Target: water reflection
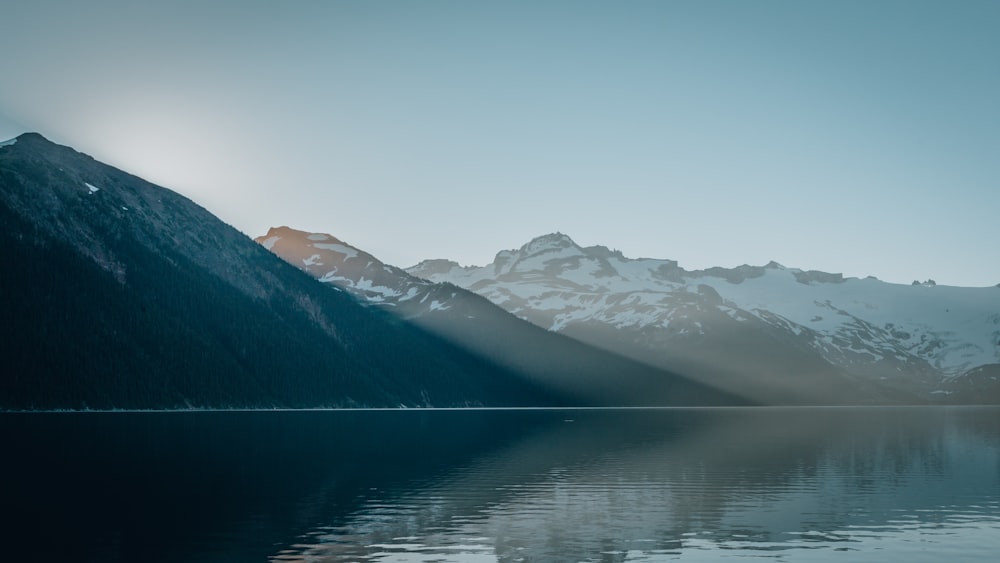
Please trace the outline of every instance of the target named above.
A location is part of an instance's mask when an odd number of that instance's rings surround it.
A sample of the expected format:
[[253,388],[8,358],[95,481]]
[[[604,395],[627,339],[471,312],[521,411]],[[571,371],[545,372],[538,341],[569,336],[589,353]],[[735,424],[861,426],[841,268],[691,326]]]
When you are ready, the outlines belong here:
[[244,562],[266,560],[275,550],[320,522],[335,521],[391,491],[418,487],[507,441],[530,432],[536,421],[514,419],[498,425],[497,415],[486,412],[455,425],[454,419],[424,412],[380,411],[372,412],[231,412],[0,414],[0,440],[6,451],[0,470],[5,512],[16,516],[0,527],[0,561]]
[[1000,483],[998,411],[978,409],[730,409],[702,411],[582,412],[468,464],[414,490],[371,500],[345,520],[315,528],[272,558],[287,561],[371,560],[376,561],[573,561],[716,560],[720,555],[825,561],[851,550],[851,560],[939,560],[943,556],[991,560],[1000,544]]
[[18,516],[0,530],[1,559],[24,561],[302,561],[715,561],[722,557],[760,557],[792,561],[825,561],[846,556],[852,561],[992,560],[1000,545],[1000,408],[891,408],[692,409],[599,411],[431,411],[0,415],[0,437],[8,455],[0,466],[7,513]]

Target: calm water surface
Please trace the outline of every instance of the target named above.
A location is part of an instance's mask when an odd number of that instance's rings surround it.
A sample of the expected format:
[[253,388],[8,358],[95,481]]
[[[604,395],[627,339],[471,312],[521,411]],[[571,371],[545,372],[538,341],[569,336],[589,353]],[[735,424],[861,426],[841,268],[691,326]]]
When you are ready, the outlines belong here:
[[705,561],[760,559],[772,561],[995,561],[1000,549],[1000,408],[938,408],[840,408],[488,411],[389,411],[0,414],[5,523],[0,534],[0,561],[330,561]]

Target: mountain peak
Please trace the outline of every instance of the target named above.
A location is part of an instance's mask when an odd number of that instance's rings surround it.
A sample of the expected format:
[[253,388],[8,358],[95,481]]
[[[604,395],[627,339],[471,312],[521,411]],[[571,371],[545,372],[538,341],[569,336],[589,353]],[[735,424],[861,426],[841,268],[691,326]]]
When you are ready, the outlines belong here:
[[462,269],[459,263],[451,260],[443,259],[428,259],[422,261],[417,264],[406,269],[406,271],[418,277],[424,278],[436,274],[446,274],[450,272],[454,269]]
[[50,142],[46,137],[37,132],[25,132],[15,137],[15,139],[24,141],[31,140]]
[[266,237],[287,235],[301,233],[298,231],[286,226],[280,226],[278,227],[270,227],[265,235]]
[[278,240],[283,238],[296,240],[305,239],[314,242],[345,245],[347,244],[330,234],[322,233],[313,233],[299,230],[286,226],[280,226],[278,227],[271,227],[265,235],[254,239],[270,249],[269,244],[261,241],[270,241],[270,246]]
[[11,145],[16,143],[29,144],[57,145],[39,133],[35,132],[25,132],[14,137],[0,142],[0,146]]
[[567,235],[558,231],[542,235],[533,238],[528,244],[539,242],[562,243],[575,244],[575,242]]
[[321,236],[331,238],[335,238],[331,235],[322,233],[313,233],[296,229],[286,226],[279,226],[277,227],[270,227],[266,236]]
[[521,247],[521,254],[535,254],[552,250],[556,250],[576,247],[579,248],[577,244],[568,236],[559,232],[555,232],[536,237]]
[[0,140],[0,147],[13,145],[19,141],[25,142],[42,141],[48,143],[50,142],[41,135],[33,132],[26,132],[11,138],[3,140]]

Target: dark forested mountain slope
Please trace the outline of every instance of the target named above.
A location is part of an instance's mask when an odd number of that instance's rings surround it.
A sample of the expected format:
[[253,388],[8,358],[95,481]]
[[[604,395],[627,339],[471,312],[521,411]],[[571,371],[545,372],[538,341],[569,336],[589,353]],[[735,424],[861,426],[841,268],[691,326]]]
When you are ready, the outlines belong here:
[[437,337],[357,302],[353,296],[323,287],[186,198],[33,134],[25,134],[0,149],[0,318],[4,319],[0,336],[0,409],[246,407],[530,405],[559,403],[562,398],[545,387],[455,347]]

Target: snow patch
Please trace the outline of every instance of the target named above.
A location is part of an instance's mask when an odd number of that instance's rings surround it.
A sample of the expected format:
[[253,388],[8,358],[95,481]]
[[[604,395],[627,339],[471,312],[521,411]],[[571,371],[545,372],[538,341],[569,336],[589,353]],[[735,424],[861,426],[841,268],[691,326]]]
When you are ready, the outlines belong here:
[[355,289],[380,295],[384,298],[397,297],[402,293],[388,287],[376,285],[371,281],[362,276],[354,285]]
[[84,182],[85,187],[87,187],[89,191],[89,194],[93,194],[101,190],[97,187],[87,182]]
[[317,243],[312,245],[315,248],[333,251],[345,255],[345,260],[359,256],[358,255],[358,251],[355,249],[342,244],[332,243]]
[[273,236],[267,238],[260,243],[266,250],[271,250],[275,243],[282,238],[278,236]]
[[319,254],[315,254],[307,258],[302,260],[304,266],[323,265],[319,258],[321,258]]
[[330,239],[331,237],[327,235],[323,234],[309,234],[307,237],[308,240],[315,241],[321,241]]
[[340,276],[337,275],[337,268],[335,268],[321,277],[320,276],[319,281],[325,283],[341,282],[350,287],[354,285],[354,281],[352,279]]
[[400,301],[403,301],[413,299],[418,294],[419,290],[416,286],[411,286],[403,297],[400,298]]

